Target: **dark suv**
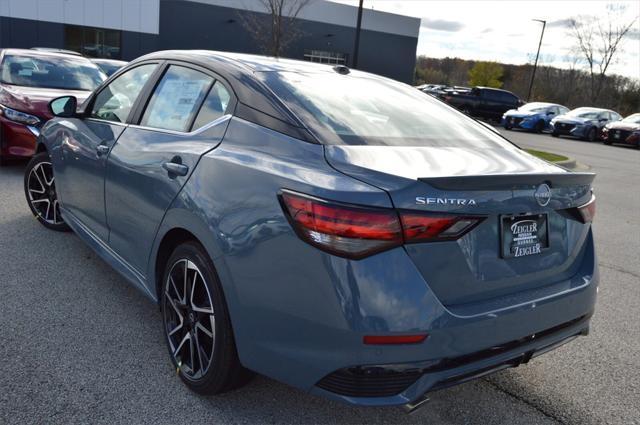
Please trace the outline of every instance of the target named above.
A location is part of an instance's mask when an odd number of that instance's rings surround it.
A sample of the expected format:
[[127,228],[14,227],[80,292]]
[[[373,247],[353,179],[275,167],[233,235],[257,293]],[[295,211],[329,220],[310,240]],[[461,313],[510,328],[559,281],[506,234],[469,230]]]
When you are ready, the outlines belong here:
[[468,91],[456,91],[450,92],[442,98],[447,103],[455,107],[468,115],[499,121],[504,113],[509,110],[514,109],[524,104],[524,102],[514,94],[505,90],[482,87],[475,87]]

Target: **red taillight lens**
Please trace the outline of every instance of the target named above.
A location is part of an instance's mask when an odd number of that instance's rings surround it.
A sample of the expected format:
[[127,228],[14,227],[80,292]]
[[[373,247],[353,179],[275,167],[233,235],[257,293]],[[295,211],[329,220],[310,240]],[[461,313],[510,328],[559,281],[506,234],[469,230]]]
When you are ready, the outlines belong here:
[[401,212],[400,215],[404,238],[406,243],[457,239],[469,231],[483,220],[482,218],[476,217],[448,216],[429,215],[407,212]]
[[593,194],[589,202],[577,208],[583,220],[583,222],[588,223],[592,222],[594,220],[596,212],[596,198]]
[[393,209],[365,207],[332,202],[289,191],[284,189],[280,196],[284,207],[297,233],[302,239],[315,246],[331,253],[348,258],[358,259],[406,243],[411,243],[457,239],[470,230],[483,219],[478,217],[469,217],[436,215],[399,211]]
[[281,198],[286,209],[299,235],[305,240],[313,245],[335,254],[352,258],[360,258],[388,248],[402,244],[402,232],[397,213],[392,209],[371,208],[332,203],[319,199],[286,191],[282,191]]

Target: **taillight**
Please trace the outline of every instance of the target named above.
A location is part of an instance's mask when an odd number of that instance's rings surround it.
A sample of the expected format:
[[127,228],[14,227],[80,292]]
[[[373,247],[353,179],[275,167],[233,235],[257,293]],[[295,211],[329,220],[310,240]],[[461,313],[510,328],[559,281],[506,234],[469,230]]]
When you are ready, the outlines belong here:
[[478,217],[447,216],[440,214],[435,215],[398,211],[393,209],[366,207],[329,201],[294,192],[283,190],[280,196],[285,211],[298,235],[308,243],[333,254],[349,258],[359,259],[387,249],[407,243],[457,239],[470,230],[483,219]]
[[412,212],[400,212],[401,221],[405,242],[410,243],[443,240],[448,240],[457,239],[465,234],[482,221],[482,217],[472,217],[424,214]]
[[584,223],[588,223],[592,222],[595,217],[596,211],[596,200],[595,195],[592,194],[590,201],[583,205],[577,208],[580,214]]

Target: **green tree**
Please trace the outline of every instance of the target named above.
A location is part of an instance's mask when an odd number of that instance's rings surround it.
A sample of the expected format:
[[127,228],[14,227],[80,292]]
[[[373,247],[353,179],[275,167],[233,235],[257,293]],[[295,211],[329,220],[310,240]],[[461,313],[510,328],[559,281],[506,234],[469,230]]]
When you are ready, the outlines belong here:
[[478,62],[468,71],[469,81],[469,85],[474,86],[483,86],[487,87],[500,88],[503,84],[501,80],[505,71],[502,66],[495,62]]

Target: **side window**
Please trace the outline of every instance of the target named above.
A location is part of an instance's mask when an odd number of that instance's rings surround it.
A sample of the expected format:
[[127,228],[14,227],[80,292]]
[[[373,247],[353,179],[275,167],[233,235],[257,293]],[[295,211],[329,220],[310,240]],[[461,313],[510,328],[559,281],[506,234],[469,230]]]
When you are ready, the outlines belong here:
[[154,92],[141,120],[140,125],[162,129],[181,131],[188,131],[195,115],[213,82],[213,78],[201,72],[185,67],[171,65],[165,73]]
[[224,115],[228,107],[231,98],[230,94],[224,86],[220,82],[216,82],[209,92],[196,118],[192,128],[195,129],[199,128],[215,120]]
[[139,66],[128,71],[118,77],[102,90],[97,96],[93,105],[90,116],[96,118],[102,119],[115,122],[126,122],[128,116],[138,96],[151,75],[156,68],[158,64],[149,64]]

